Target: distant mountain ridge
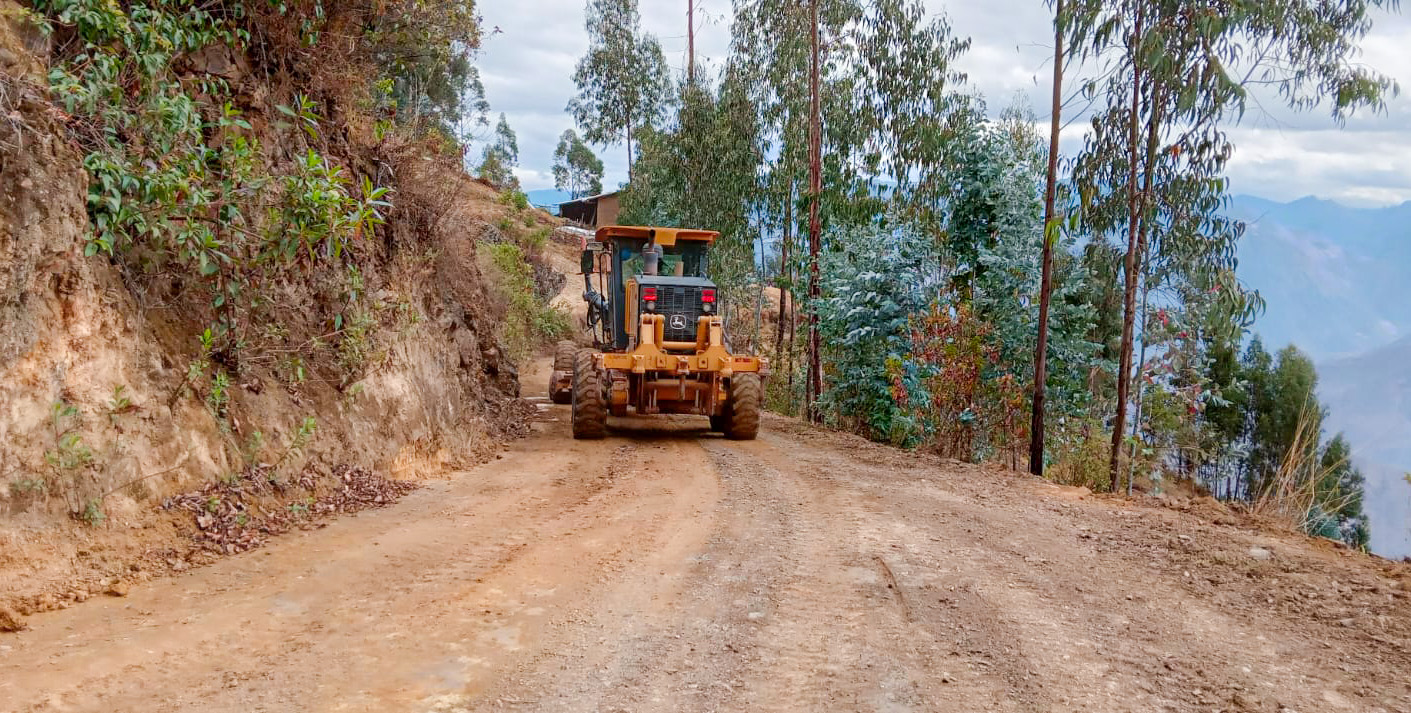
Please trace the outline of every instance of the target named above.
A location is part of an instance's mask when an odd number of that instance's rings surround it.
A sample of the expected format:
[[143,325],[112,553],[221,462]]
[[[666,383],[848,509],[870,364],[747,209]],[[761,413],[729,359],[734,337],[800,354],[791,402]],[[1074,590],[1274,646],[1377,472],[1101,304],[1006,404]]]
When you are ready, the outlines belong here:
[[1235,196],[1228,214],[1248,223],[1240,247],[1238,273],[1247,286],[1260,290],[1268,309],[1253,327],[1271,351],[1292,343],[1319,362],[1320,399],[1331,412],[1325,425],[1329,434],[1344,432],[1353,448],[1354,460],[1367,478],[1366,508],[1372,524],[1372,550],[1386,556],[1411,555],[1411,489],[1402,478],[1411,468],[1411,202],[1378,209],[1354,208],[1311,197],[1284,204],[1249,196]]
[[1405,474],[1411,471],[1411,335],[1391,344],[1361,355],[1319,365],[1320,398],[1330,411],[1325,426],[1330,433],[1343,432],[1353,446],[1354,459],[1367,480],[1365,507],[1372,521],[1372,549],[1378,553],[1411,554],[1411,486],[1404,481]]
[[1358,209],[1311,197],[1285,204],[1247,196],[1234,197],[1229,215],[1247,222],[1247,230],[1240,244],[1238,274],[1247,284],[1260,290],[1269,306],[1256,328],[1270,346],[1294,343],[1318,361],[1364,353],[1411,334],[1411,202],[1382,209]]

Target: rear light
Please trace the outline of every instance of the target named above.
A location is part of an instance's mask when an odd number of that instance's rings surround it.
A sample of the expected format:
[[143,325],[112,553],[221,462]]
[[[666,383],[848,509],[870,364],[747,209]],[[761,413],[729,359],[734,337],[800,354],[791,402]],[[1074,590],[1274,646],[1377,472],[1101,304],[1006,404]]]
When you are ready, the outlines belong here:
[[653,302],[657,300],[657,291],[656,287],[644,287],[642,297],[644,301]]
[[704,303],[714,303],[716,298],[716,293],[715,289],[703,289],[701,293],[701,301]]

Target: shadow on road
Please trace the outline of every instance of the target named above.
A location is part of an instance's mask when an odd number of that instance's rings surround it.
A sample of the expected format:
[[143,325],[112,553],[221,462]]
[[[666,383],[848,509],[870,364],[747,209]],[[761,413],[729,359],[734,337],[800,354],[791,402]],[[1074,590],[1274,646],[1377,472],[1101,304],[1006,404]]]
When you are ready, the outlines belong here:
[[644,441],[695,440],[724,439],[723,434],[710,430],[706,416],[658,415],[654,416],[638,416],[610,417],[608,421],[608,436]]

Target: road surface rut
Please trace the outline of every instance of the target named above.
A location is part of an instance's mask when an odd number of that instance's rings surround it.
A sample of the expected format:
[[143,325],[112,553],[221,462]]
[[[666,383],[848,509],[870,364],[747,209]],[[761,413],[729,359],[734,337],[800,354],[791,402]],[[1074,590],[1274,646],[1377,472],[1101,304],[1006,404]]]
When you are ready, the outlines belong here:
[[31,618],[31,630],[0,639],[0,711],[1156,711],[1411,711],[1411,608],[1402,571],[1355,555],[1262,535],[1169,510],[1100,502],[1016,476],[904,453],[771,417],[757,442],[730,442],[703,431],[704,418],[615,419],[613,434],[601,443],[570,440],[567,408],[546,405],[532,435],[494,462],[421,489],[390,508],[359,514],[130,593]]

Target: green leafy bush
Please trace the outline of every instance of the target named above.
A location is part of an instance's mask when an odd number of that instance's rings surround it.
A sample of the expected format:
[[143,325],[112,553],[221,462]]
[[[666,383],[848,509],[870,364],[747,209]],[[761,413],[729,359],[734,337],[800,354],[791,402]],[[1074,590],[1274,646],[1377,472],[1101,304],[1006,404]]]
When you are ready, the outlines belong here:
[[927,426],[918,416],[930,407],[921,381],[926,377],[926,366],[909,357],[911,317],[925,310],[923,262],[915,236],[908,232],[879,229],[848,238],[846,249],[830,255],[826,265],[825,296],[817,305],[823,341],[828,345],[829,389],[823,396],[823,406],[837,423],[875,439],[912,447],[927,437]]
[[1073,418],[1064,416],[1052,420],[1049,430],[1049,457],[1053,463],[1045,471],[1046,477],[1060,484],[1086,487],[1094,491],[1109,491],[1111,484],[1109,465],[1110,433],[1098,418]]
[[536,295],[532,269],[521,246],[511,243],[481,245],[490,251],[490,261],[495,273],[492,277],[496,295],[503,306],[505,315],[500,324],[500,337],[512,359],[519,361],[529,356],[536,349],[567,337],[571,334],[571,323],[568,313],[540,300]]
[[[270,126],[281,148],[297,147],[292,160],[280,164],[260,143],[225,80],[211,75],[181,75],[184,57],[218,46],[238,55],[247,49],[254,24],[241,3],[194,4],[175,0],[156,0],[128,5],[107,0],[38,0],[34,6],[42,28],[71,33],[48,75],[53,94],[73,118],[69,125],[91,179],[87,200],[92,231],[86,253],[106,255],[122,266],[131,286],[142,291],[160,280],[209,305],[212,326],[203,336],[199,373],[188,374],[177,395],[203,378],[213,354],[234,371],[244,361],[287,362],[310,356],[324,345],[317,338],[338,315],[313,313],[285,287],[296,283],[306,292],[335,292],[326,288],[345,267],[367,258],[364,246],[384,220],[390,189],[350,173],[324,151],[318,102],[299,94],[288,104],[263,107],[276,117]],[[364,312],[347,329],[337,326],[340,367],[360,366],[372,325]],[[316,42],[325,17],[321,3],[309,7],[253,8],[289,19],[299,18],[300,45]],[[271,42],[272,28],[262,25],[262,42]],[[207,395],[219,399],[223,389],[212,388]],[[218,416],[225,404],[211,403]],[[391,85],[373,82],[386,93]]]
[[527,194],[516,188],[511,188],[501,192],[498,199],[501,204],[510,207],[516,212],[526,211],[531,207],[528,199]]

